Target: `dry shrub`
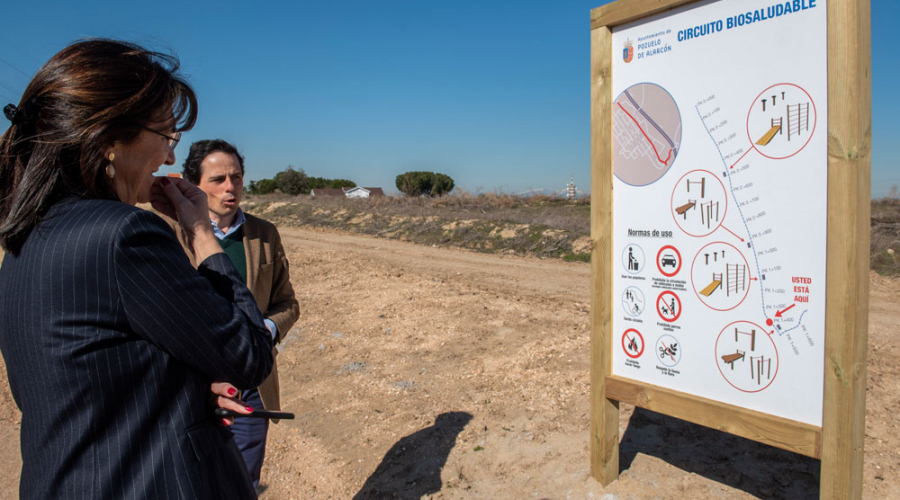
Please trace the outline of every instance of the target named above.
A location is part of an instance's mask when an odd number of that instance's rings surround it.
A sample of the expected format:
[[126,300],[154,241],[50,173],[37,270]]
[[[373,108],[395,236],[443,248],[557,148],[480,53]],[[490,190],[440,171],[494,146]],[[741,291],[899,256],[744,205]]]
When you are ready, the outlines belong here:
[[882,274],[889,275],[900,275],[900,200],[896,197],[889,197],[872,201],[870,256],[870,264],[872,269]]
[[387,216],[436,217],[448,222],[463,219],[468,219],[538,225],[586,234],[590,232],[590,219],[589,202],[586,198],[571,203],[561,198],[543,195],[521,196],[494,192],[475,194],[457,189],[453,194],[437,198],[423,197],[390,196],[365,199],[353,199],[337,196],[327,196],[313,197],[308,195],[292,196],[276,194],[246,196],[246,201],[253,207],[263,208],[271,203],[288,201],[294,203],[329,209],[345,208],[352,211],[364,212]]

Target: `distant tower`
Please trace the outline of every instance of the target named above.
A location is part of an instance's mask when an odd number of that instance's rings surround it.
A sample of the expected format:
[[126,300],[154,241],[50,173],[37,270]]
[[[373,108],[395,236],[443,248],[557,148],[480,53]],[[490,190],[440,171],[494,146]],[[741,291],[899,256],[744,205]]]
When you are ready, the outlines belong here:
[[576,195],[576,186],[574,182],[574,176],[570,177],[570,181],[567,186],[566,192],[566,196],[567,200],[573,200]]

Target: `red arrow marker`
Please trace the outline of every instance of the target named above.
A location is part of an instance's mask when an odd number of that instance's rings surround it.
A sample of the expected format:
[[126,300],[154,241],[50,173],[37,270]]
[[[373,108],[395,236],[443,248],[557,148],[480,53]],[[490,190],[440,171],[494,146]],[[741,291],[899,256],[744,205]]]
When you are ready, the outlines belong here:
[[749,278],[753,281],[757,281],[759,279],[755,277],[751,277],[753,278]]
[[745,242],[745,240],[735,233],[723,225],[720,225],[720,227],[724,229],[739,239],[741,242]]
[[744,152],[744,153],[738,160],[729,167],[729,169],[733,169],[735,165],[741,161],[744,157],[745,156],[754,148],[751,148]]
[[781,318],[783,313],[787,312],[789,310],[795,306],[795,304],[792,304],[783,310],[776,312],[775,317]]

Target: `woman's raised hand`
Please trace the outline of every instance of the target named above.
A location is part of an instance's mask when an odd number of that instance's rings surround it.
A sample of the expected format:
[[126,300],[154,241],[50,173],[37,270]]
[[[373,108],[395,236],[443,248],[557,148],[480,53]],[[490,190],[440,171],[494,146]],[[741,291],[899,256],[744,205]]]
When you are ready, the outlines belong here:
[[184,233],[185,239],[193,251],[197,262],[201,262],[211,255],[222,251],[213,233],[210,221],[206,193],[188,181],[179,178],[157,177],[151,188],[151,206],[165,215],[178,221]]

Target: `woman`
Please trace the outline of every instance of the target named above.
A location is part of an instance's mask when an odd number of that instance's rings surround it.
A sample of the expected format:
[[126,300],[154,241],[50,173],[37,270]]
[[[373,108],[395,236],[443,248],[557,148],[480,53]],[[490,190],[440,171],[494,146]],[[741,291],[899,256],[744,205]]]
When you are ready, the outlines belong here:
[[[24,499],[188,499],[255,498],[247,473],[227,430],[220,429],[212,416],[210,390],[212,380],[229,382],[212,384],[219,405],[247,413],[238,401],[227,399],[238,388],[256,387],[272,368],[271,338],[251,296],[211,232],[205,195],[184,180],[152,177],[162,164],[174,164],[174,145],[197,118],[195,92],[176,75],[177,59],[110,39],[76,42],[53,57],[32,79],[18,105],[3,110],[13,124],[0,139],[0,243],[7,252],[0,270],[0,342],[14,399],[22,412],[20,497]],[[178,221],[201,266],[194,271],[165,221],[132,205],[147,202]]]

